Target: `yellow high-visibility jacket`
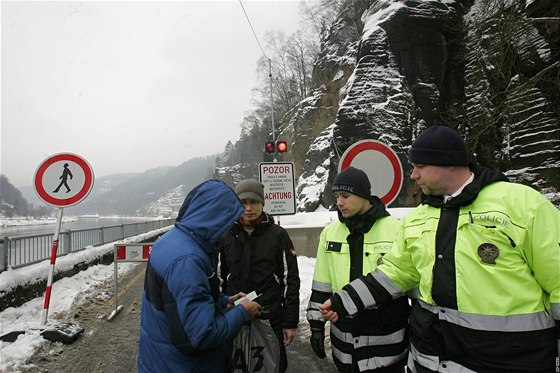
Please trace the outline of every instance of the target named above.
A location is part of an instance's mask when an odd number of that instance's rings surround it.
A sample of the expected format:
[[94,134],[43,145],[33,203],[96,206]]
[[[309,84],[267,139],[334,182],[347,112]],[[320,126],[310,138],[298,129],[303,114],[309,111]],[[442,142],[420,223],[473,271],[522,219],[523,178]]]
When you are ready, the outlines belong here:
[[[419,287],[419,302],[413,309],[410,320],[411,332],[411,352],[408,367],[420,365],[433,371],[444,371],[539,372],[553,371],[557,354],[555,319],[560,321],[560,213],[542,194],[529,187],[502,181],[488,170],[480,170],[475,173],[475,180],[457,197],[444,204],[433,198],[405,216],[396,249],[384,257],[384,264],[366,277],[357,279],[341,292],[342,297],[333,300],[335,310],[343,315],[353,313],[354,309],[380,304],[381,294],[394,296],[413,288]],[[357,291],[358,296],[351,296],[351,288]]]
[[[397,236],[401,222],[390,216],[378,216],[373,225],[365,234],[349,236],[351,232],[345,223],[338,221],[333,222],[323,229],[320,238],[307,317],[312,328],[324,328],[325,320],[318,307],[334,293],[349,283],[353,265],[361,267],[358,274],[365,274],[375,269],[386,253],[390,251]],[[396,366],[405,364],[408,350],[407,320],[410,312],[409,299],[403,296],[377,309],[364,310],[353,318],[331,324],[331,344],[333,359],[340,371],[367,371],[392,365]],[[353,261],[351,251],[355,254]],[[382,210],[387,214],[383,206]]]

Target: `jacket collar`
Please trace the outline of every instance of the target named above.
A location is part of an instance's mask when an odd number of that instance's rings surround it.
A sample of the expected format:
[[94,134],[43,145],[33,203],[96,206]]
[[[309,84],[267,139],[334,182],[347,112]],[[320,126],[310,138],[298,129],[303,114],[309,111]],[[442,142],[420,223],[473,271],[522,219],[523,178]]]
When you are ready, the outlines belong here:
[[480,191],[486,186],[492,183],[500,181],[509,181],[505,175],[499,171],[495,171],[485,167],[482,167],[471,164],[470,166],[471,170],[474,174],[474,180],[463,188],[462,192],[458,195],[450,199],[445,204],[444,201],[443,196],[423,195],[423,199],[422,204],[426,204],[433,207],[441,207],[445,206],[452,207],[458,207],[470,205],[477,197]]
[[385,206],[377,196],[371,196],[370,199],[372,206],[365,214],[359,215],[354,216],[350,218],[344,218],[338,210],[338,217],[341,222],[345,224],[351,232],[355,231],[363,233],[367,233],[371,228],[378,218],[390,215]]

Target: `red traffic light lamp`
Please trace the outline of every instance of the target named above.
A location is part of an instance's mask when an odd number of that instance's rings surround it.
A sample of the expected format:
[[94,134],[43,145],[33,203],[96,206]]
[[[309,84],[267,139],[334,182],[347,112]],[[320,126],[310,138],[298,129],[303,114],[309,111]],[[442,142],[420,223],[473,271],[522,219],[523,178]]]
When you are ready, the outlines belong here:
[[281,140],[276,142],[270,141],[265,142],[265,147],[264,149],[265,153],[270,154],[277,154],[275,153],[283,154],[287,152],[288,144],[287,146],[287,141],[283,140]]
[[265,153],[270,154],[274,154],[276,149],[275,143],[272,141],[267,141],[269,142],[265,142]]
[[287,145],[287,141],[282,140],[277,142],[276,147],[278,153],[282,154],[286,152],[288,147]]

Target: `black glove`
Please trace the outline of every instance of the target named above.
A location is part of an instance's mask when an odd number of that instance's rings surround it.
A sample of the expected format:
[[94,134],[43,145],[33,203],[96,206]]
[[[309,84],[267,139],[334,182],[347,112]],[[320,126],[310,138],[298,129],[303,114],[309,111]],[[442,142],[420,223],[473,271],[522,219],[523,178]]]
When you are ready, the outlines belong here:
[[313,329],[312,327],[311,332],[311,336],[310,340],[311,346],[314,352],[318,357],[322,359],[326,357],[325,351],[324,348],[324,329]]

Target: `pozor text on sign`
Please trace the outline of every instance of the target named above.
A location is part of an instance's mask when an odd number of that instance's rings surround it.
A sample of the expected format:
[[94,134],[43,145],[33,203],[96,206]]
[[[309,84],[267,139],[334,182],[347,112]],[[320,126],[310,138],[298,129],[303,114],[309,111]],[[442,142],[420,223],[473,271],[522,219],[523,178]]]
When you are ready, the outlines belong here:
[[261,172],[267,174],[288,174],[292,171],[293,167],[273,164],[268,164],[270,165],[266,165],[262,166]]

